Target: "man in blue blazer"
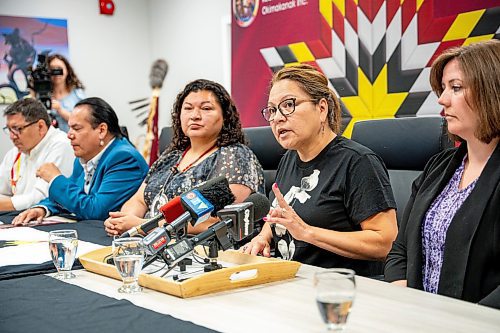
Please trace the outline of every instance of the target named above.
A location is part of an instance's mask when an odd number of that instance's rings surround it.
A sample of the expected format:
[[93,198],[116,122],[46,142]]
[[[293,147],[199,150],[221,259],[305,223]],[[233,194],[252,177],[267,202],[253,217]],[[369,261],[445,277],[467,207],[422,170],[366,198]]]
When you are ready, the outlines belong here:
[[52,163],[43,164],[37,171],[37,176],[50,183],[48,198],[20,214],[13,220],[12,224],[23,224],[33,220],[40,220],[44,217],[64,213],[73,213],[78,220],[103,220],[107,218],[109,211],[119,210],[123,203],[127,200],[137,191],[148,171],[148,167],[144,159],[123,135],[119,126],[116,114],[109,104],[99,98],[87,98],[77,103],[68,120],[69,128],[68,135],[76,157],[72,175],[68,178],[63,176],[57,167]]

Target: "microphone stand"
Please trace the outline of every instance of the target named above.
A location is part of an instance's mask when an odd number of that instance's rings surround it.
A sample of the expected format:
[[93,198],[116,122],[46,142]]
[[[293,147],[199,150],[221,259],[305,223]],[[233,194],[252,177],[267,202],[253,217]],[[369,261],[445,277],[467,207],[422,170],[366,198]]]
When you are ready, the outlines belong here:
[[228,232],[227,225],[222,228],[217,229],[214,236],[210,241],[208,246],[209,250],[208,256],[210,263],[204,267],[204,272],[210,272],[219,269],[223,268],[223,266],[217,263],[218,253],[219,250],[225,250],[234,247],[234,244],[231,237],[228,237]]
[[210,260],[209,264],[205,265],[204,268],[204,272],[209,272],[217,270],[223,268],[222,265],[217,263],[218,254],[219,248],[219,243],[217,239],[216,238],[212,240],[211,240],[208,246],[209,250],[208,255],[209,260]]
[[188,256],[192,254],[196,246],[208,243],[209,249],[208,259],[210,263],[203,268],[206,273],[223,267],[217,263],[218,253],[219,249],[224,250],[234,247],[228,235],[228,226],[231,226],[232,220],[228,219],[223,221],[218,222],[202,233],[190,239],[183,239],[174,244],[163,249],[161,254],[168,266],[168,270],[161,276],[163,277]]
[[157,260],[162,260],[163,262],[163,258],[160,253],[157,253],[153,255],[146,259],[142,267],[143,269],[145,268]]

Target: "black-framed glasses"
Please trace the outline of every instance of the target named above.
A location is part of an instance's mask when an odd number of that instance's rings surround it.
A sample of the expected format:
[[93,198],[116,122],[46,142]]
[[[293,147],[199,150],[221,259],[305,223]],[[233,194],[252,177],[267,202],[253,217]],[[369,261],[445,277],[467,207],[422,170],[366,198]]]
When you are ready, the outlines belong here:
[[38,122],[38,120],[34,121],[25,125],[17,127],[12,127],[12,128],[7,126],[3,127],[3,131],[8,135],[9,135],[9,132],[17,136],[19,136],[25,128],[26,128]]
[[262,109],[261,113],[265,120],[269,122],[273,121],[275,117],[278,110],[282,115],[286,117],[292,114],[295,110],[296,106],[304,102],[311,102],[316,103],[316,100],[310,99],[312,100],[302,100],[298,101],[297,98],[289,98],[280,102],[277,107],[271,106],[265,107],[267,108]]

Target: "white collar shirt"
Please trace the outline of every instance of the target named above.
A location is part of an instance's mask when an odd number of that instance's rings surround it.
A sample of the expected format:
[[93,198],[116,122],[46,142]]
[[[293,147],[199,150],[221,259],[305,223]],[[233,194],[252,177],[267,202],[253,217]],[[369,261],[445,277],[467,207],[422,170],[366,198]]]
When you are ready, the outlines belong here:
[[86,194],[88,194],[91,186],[95,171],[99,162],[99,161],[104,153],[110,146],[115,139],[114,137],[106,146],[103,150],[102,150],[95,156],[86,163],[83,162],[82,159],[79,159],[81,165],[84,171],[84,190]]
[[67,176],[71,175],[73,169],[74,153],[69,140],[64,132],[50,126],[47,133],[37,145],[27,154],[21,153],[18,160],[16,161],[19,152],[16,146],[8,151],[0,165],[0,196],[10,197],[13,205],[16,210],[23,210],[32,206],[48,196],[49,184],[40,178],[36,177],[36,171],[42,164],[52,162],[58,167],[63,175]]

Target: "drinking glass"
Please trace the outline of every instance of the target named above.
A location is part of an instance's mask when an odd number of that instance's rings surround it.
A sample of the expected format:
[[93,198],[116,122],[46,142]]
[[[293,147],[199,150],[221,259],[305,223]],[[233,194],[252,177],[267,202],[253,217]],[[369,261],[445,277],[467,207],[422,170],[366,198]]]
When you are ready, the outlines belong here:
[[58,273],[55,277],[62,280],[74,278],[75,276],[71,271],[76,255],[78,244],[77,230],[56,230],[49,232],[49,248],[53,262],[58,272]]
[[314,284],[316,288],[316,299],[319,310],[324,322],[326,323],[328,330],[339,331],[343,330],[345,326],[355,295],[356,284],[355,283],[355,271],[348,269],[334,268],[315,273],[314,278]]
[[129,237],[127,238],[113,239],[112,246],[113,257],[115,265],[123,280],[123,284],[117,291],[121,293],[134,293],[142,290],[138,283],[138,277],[143,265],[145,250],[141,238],[137,237]]

